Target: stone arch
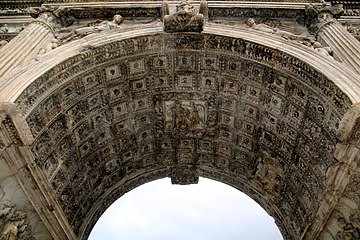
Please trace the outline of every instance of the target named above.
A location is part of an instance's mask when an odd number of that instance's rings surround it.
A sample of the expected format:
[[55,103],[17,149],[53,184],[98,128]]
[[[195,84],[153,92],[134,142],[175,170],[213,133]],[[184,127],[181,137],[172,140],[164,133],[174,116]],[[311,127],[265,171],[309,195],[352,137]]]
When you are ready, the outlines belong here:
[[[28,146],[32,153],[33,173],[45,186],[60,212],[80,239],[86,239],[96,221],[107,207],[124,193],[148,181],[168,176],[177,184],[196,183],[198,176],[208,177],[228,184],[241,190],[260,203],[275,219],[285,239],[299,239],[307,234],[322,207],[323,198],[334,191],[327,185],[326,172],[339,161],[332,155],[337,143],[336,130],[340,120],[352,103],[359,101],[357,76],[336,64],[333,60],[320,55],[304,46],[269,35],[263,38],[255,31],[209,25],[202,33],[164,33],[159,26],[92,36],[62,46],[21,68],[0,86],[0,101],[13,103],[28,124],[33,140]],[[324,70],[333,68],[330,74]]]

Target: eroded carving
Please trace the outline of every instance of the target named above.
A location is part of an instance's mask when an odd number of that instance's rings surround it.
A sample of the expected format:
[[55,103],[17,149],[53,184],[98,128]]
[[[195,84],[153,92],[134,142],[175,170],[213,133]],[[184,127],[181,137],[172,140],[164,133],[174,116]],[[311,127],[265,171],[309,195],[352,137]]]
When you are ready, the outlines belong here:
[[2,209],[0,209],[0,240],[18,240],[33,239],[27,218],[27,211],[16,210],[16,205],[10,201],[4,201],[2,204]]
[[348,25],[347,28],[348,32],[352,34],[356,39],[360,41],[360,27],[352,26],[353,25]]
[[317,6],[310,4],[305,7],[305,21],[308,28],[312,33],[315,33],[321,29],[322,27],[331,22],[335,20],[334,19],[339,17],[344,13],[344,9],[342,4],[334,5],[328,5],[325,3],[322,5],[317,5]]
[[[267,199],[275,202],[279,209],[278,216],[300,227],[282,226],[288,236],[300,236],[319,206],[319,195],[324,194],[326,169],[335,161],[331,153],[336,143],[334,131],[341,116],[350,104],[350,100],[330,81],[305,63],[281,52],[239,39],[214,35],[181,33],[172,43],[172,34],[141,37],[116,42],[84,52],[60,64],[32,83],[16,101],[31,126],[35,140],[31,147],[38,165],[44,173],[60,204],[78,236],[83,233],[84,219],[90,218],[89,212],[118,182],[160,169],[166,169],[168,175],[180,184],[195,183],[200,169],[209,169],[215,178],[221,172],[238,184],[246,178],[252,193],[266,193]],[[294,204],[298,192],[306,193],[306,199]],[[170,174],[178,165],[186,167]],[[258,159],[259,148],[263,154],[264,160]],[[93,188],[93,195],[85,194]]]
[[0,48],[6,45],[7,43],[8,45],[8,41],[4,40],[0,40]]
[[9,25],[5,24],[4,25],[0,27],[0,34],[3,33],[7,33],[9,31],[8,26]]
[[0,118],[1,122],[0,126],[0,130],[5,130],[4,132],[8,139],[3,139],[3,144],[7,146],[7,145],[16,144],[20,145],[22,142],[18,134],[18,132],[13,122],[10,117],[10,116],[5,115],[3,118]]
[[275,8],[250,8],[239,6],[241,7],[236,7],[233,5],[228,6],[220,6],[222,7],[212,6],[209,10],[209,15],[210,19],[215,18],[215,19],[220,17],[240,18],[244,19],[251,18],[274,19],[290,19],[295,20],[298,22],[302,22],[303,16],[304,14],[302,9],[293,9],[292,8],[290,12],[289,9]]
[[193,184],[197,184],[199,180],[199,175],[197,169],[193,166],[182,165],[178,165],[176,166],[171,168],[169,175],[172,184],[186,185]]
[[29,12],[25,9],[19,8],[4,8],[0,10],[0,15],[24,15],[28,13]]
[[346,144],[353,144],[357,146],[359,146],[360,133],[360,105],[358,104],[354,104],[345,114],[339,124],[339,126],[337,132],[337,137],[341,143]]
[[338,227],[341,229],[337,232],[335,239],[338,240],[353,240],[360,239],[360,230],[359,219],[354,219],[353,215],[352,217],[351,215],[348,223],[343,217],[339,217],[337,220]]
[[320,239],[339,240],[354,240],[360,238],[360,232],[359,209],[356,203],[348,198],[344,197],[339,200],[334,209],[329,220],[323,229],[319,237]]
[[328,57],[332,57],[333,55],[333,50],[329,47],[324,47],[318,42],[314,42],[313,44],[313,48],[321,54]]
[[193,102],[195,101],[167,101],[164,103],[165,115],[165,128],[167,132],[174,136],[181,137],[187,136],[196,137],[200,137],[204,133],[205,129],[206,118],[207,110],[205,102],[201,101]]
[[271,33],[272,34],[277,35],[287,40],[295,40],[305,42],[309,42],[311,41],[310,37],[301,35],[297,35],[289,32],[277,29],[265,24],[256,24],[254,19],[253,18],[249,18],[246,22],[246,25],[253,29],[267,33]]
[[111,30],[118,28],[123,21],[123,17],[122,16],[117,14],[113,16],[113,20],[111,21],[104,21],[100,22],[98,21],[94,23],[88,25],[91,25],[86,27],[81,27],[70,32],[70,33],[61,34],[59,35],[58,39],[63,42],[67,42],[75,39],[83,37],[90,34],[97,33],[104,31]]
[[45,24],[49,24],[53,29],[53,30],[63,26],[67,27],[71,25],[75,22],[75,18],[69,13],[69,9],[65,7],[60,6],[58,7],[47,7],[41,6],[43,7],[33,7],[29,8],[29,12],[30,16],[36,19],[36,21],[40,22],[44,22]]
[[[195,11],[195,7],[187,1],[183,1],[177,6],[176,13],[169,15],[165,15],[163,21],[164,19],[164,31],[167,32],[201,32],[203,29],[205,18],[201,12],[197,13]],[[170,11],[168,11],[162,11],[166,13]],[[202,7],[201,10],[205,10]]]
[[257,157],[256,162],[254,174],[255,178],[256,178],[263,184],[265,191],[269,191],[273,190],[278,183],[280,179],[281,179],[283,174],[283,170],[277,160],[268,155],[264,153]]

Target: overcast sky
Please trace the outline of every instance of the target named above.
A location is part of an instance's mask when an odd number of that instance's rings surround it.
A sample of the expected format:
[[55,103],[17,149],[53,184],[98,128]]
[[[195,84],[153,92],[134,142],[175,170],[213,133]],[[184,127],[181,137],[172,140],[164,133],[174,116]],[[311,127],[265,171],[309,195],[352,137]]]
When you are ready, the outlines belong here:
[[197,185],[172,185],[169,177],[140,186],[119,199],[104,213],[95,226],[90,236],[89,240],[215,240],[282,240],[281,235],[273,220],[258,204],[241,192],[227,185],[201,177]]

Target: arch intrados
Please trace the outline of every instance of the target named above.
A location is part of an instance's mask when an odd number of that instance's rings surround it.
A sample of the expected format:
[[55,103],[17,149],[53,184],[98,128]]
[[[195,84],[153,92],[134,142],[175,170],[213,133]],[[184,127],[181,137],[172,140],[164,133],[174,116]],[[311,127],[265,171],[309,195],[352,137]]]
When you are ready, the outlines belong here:
[[[46,99],[52,95],[53,91],[60,87],[63,83],[58,83],[51,85],[30,104],[23,101],[24,97],[32,86],[40,86],[38,79],[55,69],[68,62],[68,66],[63,68],[65,71],[73,65],[80,64],[98,51],[100,52],[107,48],[109,52],[116,53],[120,49],[114,49],[111,45],[118,46],[123,42],[128,41],[147,36],[156,36],[159,41],[163,44],[180,39],[184,36],[190,37],[195,36],[201,39],[214,37],[219,38],[225,37],[233,43],[238,40],[247,42],[255,48],[266,48],[266,51],[278,51],[280,55],[287,56],[295,61],[301,66],[306,63],[307,69],[311,72],[319,73],[336,86],[345,97],[345,101],[344,106],[338,108],[335,106],[332,107],[339,110],[338,114],[341,115],[354,102],[359,101],[360,93],[358,83],[354,80],[358,78],[350,71],[344,68],[340,68],[330,59],[320,56],[308,48],[297,43],[288,42],[282,39],[269,35],[265,38],[263,38],[264,33],[260,33],[247,29],[238,29],[235,31],[226,26],[216,27],[218,26],[208,25],[202,34],[168,34],[164,33],[160,27],[156,27],[139,30],[132,30],[128,32],[116,32],[91,36],[85,38],[63,46],[41,57],[39,61],[35,61],[21,68],[2,84],[1,89],[0,100],[6,102],[13,102],[20,108],[24,116],[30,116],[33,110],[41,104]],[[85,238],[90,232],[93,225],[92,221],[96,220],[99,216],[110,204],[105,203],[114,201],[123,194],[119,193],[113,197],[106,200],[104,199],[96,203],[99,212],[90,212],[81,224],[79,235]],[[289,230],[295,226],[285,226],[280,223],[287,221],[279,214],[279,218],[275,216],[281,211],[280,207],[272,204],[268,204],[259,196],[257,201],[261,203],[260,205],[278,220],[279,227],[284,236],[288,236],[301,233],[295,233]],[[211,178],[230,185],[245,192],[251,197],[256,199],[257,195],[252,195],[250,189],[247,193],[245,184],[243,187],[237,185],[242,183],[238,180],[226,180],[225,173],[214,171],[214,176]],[[236,56],[236,51],[231,53],[232,49],[226,50],[226,45],[219,40],[218,45],[220,49],[208,49],[200,48],[188,49],[185,51],[192,51],[206,54],[220,51],[229,51],[225,54]],[[250,52],[248,57],[242,56],[245,60],[277,70],[282,70],[279,65],[271,65],[270,62],[263,62]],[[208,177],[212,174],[206,175],[206,170],[200,164],[199,171],[200,176]],[[120,57],[130,57],[141,53],[136,52],[129,55]],[[116,58],[100,64],[107,64],[114,61],[119,58]],[[162,169],[162,174],[167,174],[168,169]],[[331,68],[332,72],[326,72],[325,69]],[[290,70],[285,74],[294,75]],[[175,44],[174,52],[179,47]],[[111,190],[107,190],[107,194],[110,194]],[[90,69],[84,69],[83,73]]]

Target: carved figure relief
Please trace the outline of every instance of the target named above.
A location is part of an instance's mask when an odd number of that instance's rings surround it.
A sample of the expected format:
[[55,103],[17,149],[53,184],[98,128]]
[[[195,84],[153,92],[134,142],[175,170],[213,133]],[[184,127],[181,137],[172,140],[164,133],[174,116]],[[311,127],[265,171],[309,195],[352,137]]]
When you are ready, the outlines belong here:
[[262,154],[256,158],[256,164],[254,174],[255,178],[259,180],[263,185],[265,190],[269,191],[275,188],[275,187],[278,183],[278,179],[283,176],[283,170],[280,166],[276,159],[271,157],[272,156],[266,156],[266,154]]
[[0,27],[0,33],[8,33],[9,29],[8,30],[8,26],[9,25],[5,24],[4,25]]
[[123,19],[124,18],[120,15],[115,15],[112,21],[106,21],[100,22],[100,23],[93,26],[86,27],[80,28],[75,30],[75,34],[76,34],[79,36],[83,36],[88,35],[93,33],[97,33],[106,30],[111,30],[116,28],[122,23]]
[[[203,29],[205,19],[203,13],[195,13],[195,7],[187,1],[181,1],[177,8],[176,13],[169,15],[164,15],[164,31],[167,32],[201,32]],[[164,12],[169,12],[168,10]]]
[[102,32],[100,31],[112,30],[118,28],[123,21],[123,17],[120,15],[114,15],[113,20],[111,21],[94,22],[93,26],[81,27],[72,31],[69,33],[61,34],[58,38],[60,41],[65,42],[71,41],[71,40],[83,37],[90,34],[97,33]]
[[0,48],[6,45],[7,43],[8,45],[8,41],[4,40],[0,40]]
[[5,200],[2,204],[2,209],[0,209],[0,240],[23,240],[32,239],[31,234],[30,228],[28,226],[29,223],[27,219],[27,211],[15,210],[16,205],[10,201]]
[[338,231],[336,235],[335,240],[355,240],[360,239],[360,229],[359,222],[351,222],[353,221],[348,222],[342,217],[341,217],[337,219],[337,223],[339,227],[341,230]]
[[301,35],[294,34],[289,32],[277,29],[265,24],[256,24],[254,19],[252,18],[250,18],[245,22],[247,26],[253,29],[267,33],[270,33],[281,37],[287,40],[294,40],[301,41],[306,42],[304,41],[310,42],[310,37]]
[[10,216],[14,213],[14,209],[16,205],[13,203],[9,201],[6,200],[2,202],[2,209],[0,211],[0,219],[6,219],[10,218]]
[[204,101],[182,101],[176,100],[174,101],[164,101],[165,113],[165,130],[174,136],[186,136],[197,137],[201,136],[204,132],[205,128],[207,109]]
[[347,27],[348,32],[352,34],[356,39],[360,41],[360,28],[358,25],[357,27],[355,26],[350,25],[348,26]]
[[329,47],[324,47],[318,42],[314,42],[313,47],[313,48],[321,54],[325,56],[332,57],[333,55],[333,50]]

